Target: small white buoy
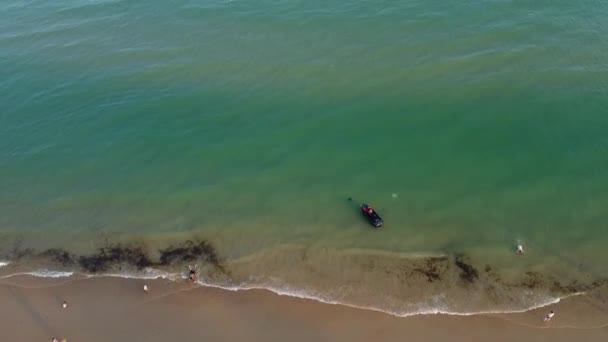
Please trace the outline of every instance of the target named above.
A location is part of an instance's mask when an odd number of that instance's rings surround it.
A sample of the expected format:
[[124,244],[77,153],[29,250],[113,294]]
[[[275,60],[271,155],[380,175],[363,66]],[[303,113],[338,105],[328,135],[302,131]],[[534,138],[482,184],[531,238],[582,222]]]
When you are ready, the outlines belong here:
[[144,291],[147,292],[149,291],[149,289],[147,285],[144,285],[143,288]]
[[67,309],[68,305],[66,301],[64,301],[62,305],[63,310],[64,309]]

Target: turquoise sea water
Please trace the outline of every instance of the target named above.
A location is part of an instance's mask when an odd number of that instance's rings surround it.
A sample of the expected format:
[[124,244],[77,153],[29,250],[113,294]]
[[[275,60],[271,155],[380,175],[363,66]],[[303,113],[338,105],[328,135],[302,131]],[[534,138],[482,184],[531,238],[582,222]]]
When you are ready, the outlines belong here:
[[[317,297],[404,312],[434,307],[456,312],[526,308],[565,292],[545,285],[556,279],[589,283],[607,277],[608,125],[608,5],[601,1],[399,1],[114,1],[92,0],[25,1],[7,0],[0,5],[0,254],[18,264],[19,250],[61,248],[77,254],[93,253],[100,244],[136,241],[152,251],[184,239],[204,239],[214,246],[229,271],[217,283],[278,288]],[[372,203],[387,222],[381,230],[371,230],[356,209],[359,202]],[[439,268],[440,279],[429,281],[417,271],[429,256],[449,257]],[[457,275],[463,271],[452,262],[460,254],[481,273],[472,284]],[[485,290],[489,295],[472,302],[457,300]],[[518,241],[524,244],[527,254],[519,259],[513,252]],[[542,285],[529,286],[531,279],[542,278]]]

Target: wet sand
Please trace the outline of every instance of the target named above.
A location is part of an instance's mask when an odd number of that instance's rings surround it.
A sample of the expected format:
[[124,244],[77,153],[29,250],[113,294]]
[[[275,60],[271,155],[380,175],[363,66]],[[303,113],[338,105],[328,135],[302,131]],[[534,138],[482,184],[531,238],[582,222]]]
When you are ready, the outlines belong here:
[[[540,340],[567,341],[578,339],[589,341],[603,341],[608,339],[608,308],[596,305],[584,295],[571,297],[553,305],[524,313],[464,316],[434,315],[406,317],[396,317],[384,313],[316,302],[311,300],[282,296],[263,290],[230,291],[162,280],[147,280],[116,278],[85,278],[79,277],[48,279],[20,276],[0,280],[0,328],[6,341],[49,341],[51,337],[66,338],[69,342],[126,341],[382,341],[536,341]],[[556,315],[550,323],[543,323],[542,318],[550,310],[556,310]],[[150,289],[149,294],[142,291],[145,283]],[[61,307],[64,300],[70,305],[66,310]]]

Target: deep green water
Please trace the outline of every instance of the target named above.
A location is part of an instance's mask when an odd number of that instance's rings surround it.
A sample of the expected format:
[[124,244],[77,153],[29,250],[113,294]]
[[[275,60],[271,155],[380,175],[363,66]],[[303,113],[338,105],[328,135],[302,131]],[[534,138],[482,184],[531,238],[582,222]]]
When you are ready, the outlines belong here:
[[[364,296],[366,306],[401,299],[408,311],[411,293],[390,274],[379,280],[378,270],[395,266],[395,259],[376,261],[379,251],[415,255],[451,255],[462,252],[476,264],[490,264],[508,278],[532,270],[559,278],[594,279],[608,277],[608,229],[608,3],[601,1],[203,1],[6,1],[0,5],[0,250],[8,259],[16,248],[90,250],[102,239],[134,239],[158,246],[166,239],[201,237],[216,245],[223,259],[234,263],[231,282],[331,293],[328,300],[346,299],[348,291]],[[387,224],[374,232],[346,198],[373,203]],[[396,297],[376,299],[361,288],[381,283]],[[467,290],[454,279],[431,293]],[[519,240],[527,250],[525,258],[517,258],[512,251]],[[304,261],[291,248],[308,250],[314,257]],[[366,253],[373,253],[373,266],[363,267]],[[486,307],[501,307],[503,300]]]

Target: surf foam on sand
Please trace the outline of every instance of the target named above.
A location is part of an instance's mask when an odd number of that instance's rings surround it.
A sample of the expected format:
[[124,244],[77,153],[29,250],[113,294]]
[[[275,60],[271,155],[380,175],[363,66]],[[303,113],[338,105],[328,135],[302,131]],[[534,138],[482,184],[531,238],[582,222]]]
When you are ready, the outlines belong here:
[[60,271],[42,270],[37,270],[39,271],[23,272],[6,275],[1,277],[0,278],[4,279],[22,275],[24,275],[42,278],[68,278],[75,274],[72,272]]

